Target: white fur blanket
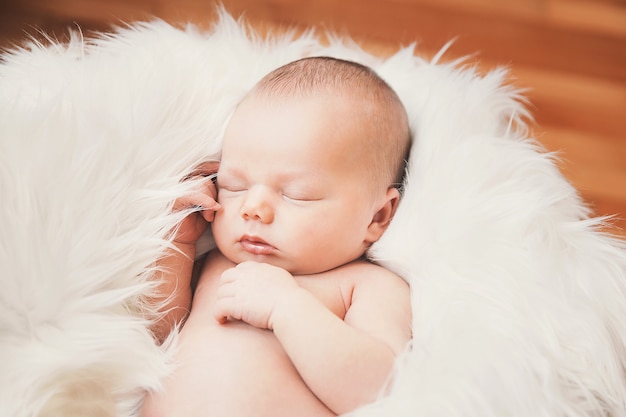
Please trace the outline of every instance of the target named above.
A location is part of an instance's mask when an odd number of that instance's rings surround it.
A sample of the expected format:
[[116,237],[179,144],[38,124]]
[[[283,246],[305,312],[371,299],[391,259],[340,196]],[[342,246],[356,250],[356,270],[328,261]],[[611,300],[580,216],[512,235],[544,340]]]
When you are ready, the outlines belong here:
[[554,161],[527,135],[523,121],[527,114],[515,89],[505,85],[506,70],[496,70],[483,76],[470,67],[423,60],[410,47],[385,60],[372,56],[348,41],[335,41],[325,47],[311,35],[258,38],[225,13],[211,31],[178,30],[162,22],[140,24],[97,39],[83,40],[77,35],[68,45],[32,46],[4,55],[0,76],[0,416],[133,416],[144,389],[154,389],[169,369],[168,353],[155,346],[139,313],[155,260],[164,251],[166,233],[180,218],[168,214],[172,200],[186,191],[180,181],[199,160],[219,154],[221,126],[239,98],[267,71],[306,55],[330,55],[359,61],[374,67],[398,92],[407,107],[415,137],[405,195],[391,227],[369,255],[408,279],[412,287],[414,341],[411,350],[399,361],[397,376],[389,397],[354,413],[358,416],[626,416],[626,250],[623,242],[597,231],[600,220],[591,218],[576,192],[555,167]]

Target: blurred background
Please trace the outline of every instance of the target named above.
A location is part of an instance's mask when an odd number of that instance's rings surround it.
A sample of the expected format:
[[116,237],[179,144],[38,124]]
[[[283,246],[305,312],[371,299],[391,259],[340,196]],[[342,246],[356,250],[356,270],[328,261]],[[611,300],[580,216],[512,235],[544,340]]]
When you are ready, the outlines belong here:
[[[305,29],[312,26],[352,37],[367,50],[382,55],[391,54],[402,46],[417,42],[417,53],[427,57],[432,56],[451,39],[457,39],[446,55],[450,59],[472,54],[471,61],[484,71],[502,64],[511,68],[511,83],[526,89],[534,118],[533,133],[549,151],[560,151],[562,171],[598,215],[615,214],[617,218],[613,232],[626,236],[626,0],[263,0],[222,0],[220,4],[236,16],[244,15],[246,20],[260,31],[293,27]],[[113,25],[158,17],[176,25],[183,25],[190,22],[208,28],[216,17],[216,1],[207,0],[0,0],[0,48],[7,49],[23,41],[28,34],[41,38],[40,33],[44,32],[61,41],[65,39],[69,28],[80,28],[86,33],[110,30]]]

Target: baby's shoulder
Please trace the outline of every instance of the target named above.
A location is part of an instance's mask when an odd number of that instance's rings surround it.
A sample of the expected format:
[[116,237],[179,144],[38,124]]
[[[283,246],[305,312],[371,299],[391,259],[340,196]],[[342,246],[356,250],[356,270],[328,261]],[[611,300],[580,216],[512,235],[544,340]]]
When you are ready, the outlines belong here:
[[392,271],[376,264],[365,262],[359,263],[349,267],[354,275],[354,284],[348,309],[344,321],[353,327],[363,330],[385,342],[397,353],[403,350],[411,336],[411,319],[412,315],[411,300],[411,292],[407,281]]
[[354,286],[391,286],[403,288],[408,290],[408,284],[403,278],[392,271],[377,264],[363,260],[359,260],[343,266],[342,276],[343,275],[354,281]]
[[344,293],[350,295],[346,298],[349,300],[348,305],[352,306],[355,303],[360,303],[371,304],[374,299],[379,306],[383,304],[410,305],[410,289],[406,280],[392,271],[374,263],[359,260],[343,266],[333,272],[340,276],[341,287]]

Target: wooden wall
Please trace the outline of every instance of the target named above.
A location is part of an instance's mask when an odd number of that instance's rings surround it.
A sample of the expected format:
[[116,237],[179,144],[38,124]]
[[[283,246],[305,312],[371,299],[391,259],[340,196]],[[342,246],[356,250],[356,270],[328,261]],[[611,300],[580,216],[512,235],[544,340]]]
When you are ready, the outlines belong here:
[[[272,28],[290,26],[315,27],[351,35],[367,49],[383,54],[394,52],[399,46],[417,42],[419,53],[432,57],[449,39],[457,38],[447,55],[451,58],[474,54],[473,60],[483,69],[505,64],[511,68],[512,80],[516,85],[527,88],[536,122],[535,133],[548,149],[561,151],[563,171],[598,214],[616,214],[623,219],[616,224],[626,231],[626,0],[300,0],[221,0],[227,9],[237,15],[245,12],[246,19],[259,28]],[[40,28],[62,39],[68,28],[79,26],[84,30],[107,30],[111,24],[159,17],[175,24],[187,22],[208,26],[215,17],[214,0],[0,0],[0,46],[7,46]]]

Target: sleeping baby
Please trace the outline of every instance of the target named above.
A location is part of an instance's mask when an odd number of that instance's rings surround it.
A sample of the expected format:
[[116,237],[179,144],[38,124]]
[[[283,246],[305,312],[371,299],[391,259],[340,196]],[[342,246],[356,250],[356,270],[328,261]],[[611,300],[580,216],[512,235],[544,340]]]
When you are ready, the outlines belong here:
[[184,318],[191,302],[191,274],[196,243],[209,221],[217,247],[206,258],[193,298],[192,309],[180,333],[176,356],[177,367],[160,392],[146,394],[141,416],[229,416],[335,416],[375,401],[389,380],[397,355],[405,349],[411,337],[410,289],[402,278],[364,258],[365,251],[385,232],[397,208],[410,140],[406,112],[395,92],[369,68],[355,63],[326,57],[304,58],[284,66],[265,76],[239,104],[225,129],[221,161],[216,176],[217,197],[212,182],[178,202],[177,208],[197,206],[203,209],[188,216],[180,225],[173,240],[178,251],[171,250],[160,264],[164,272],[162,291],[169,301],[168,313],[155,329],[158,337],[170,330],[172,321]]

